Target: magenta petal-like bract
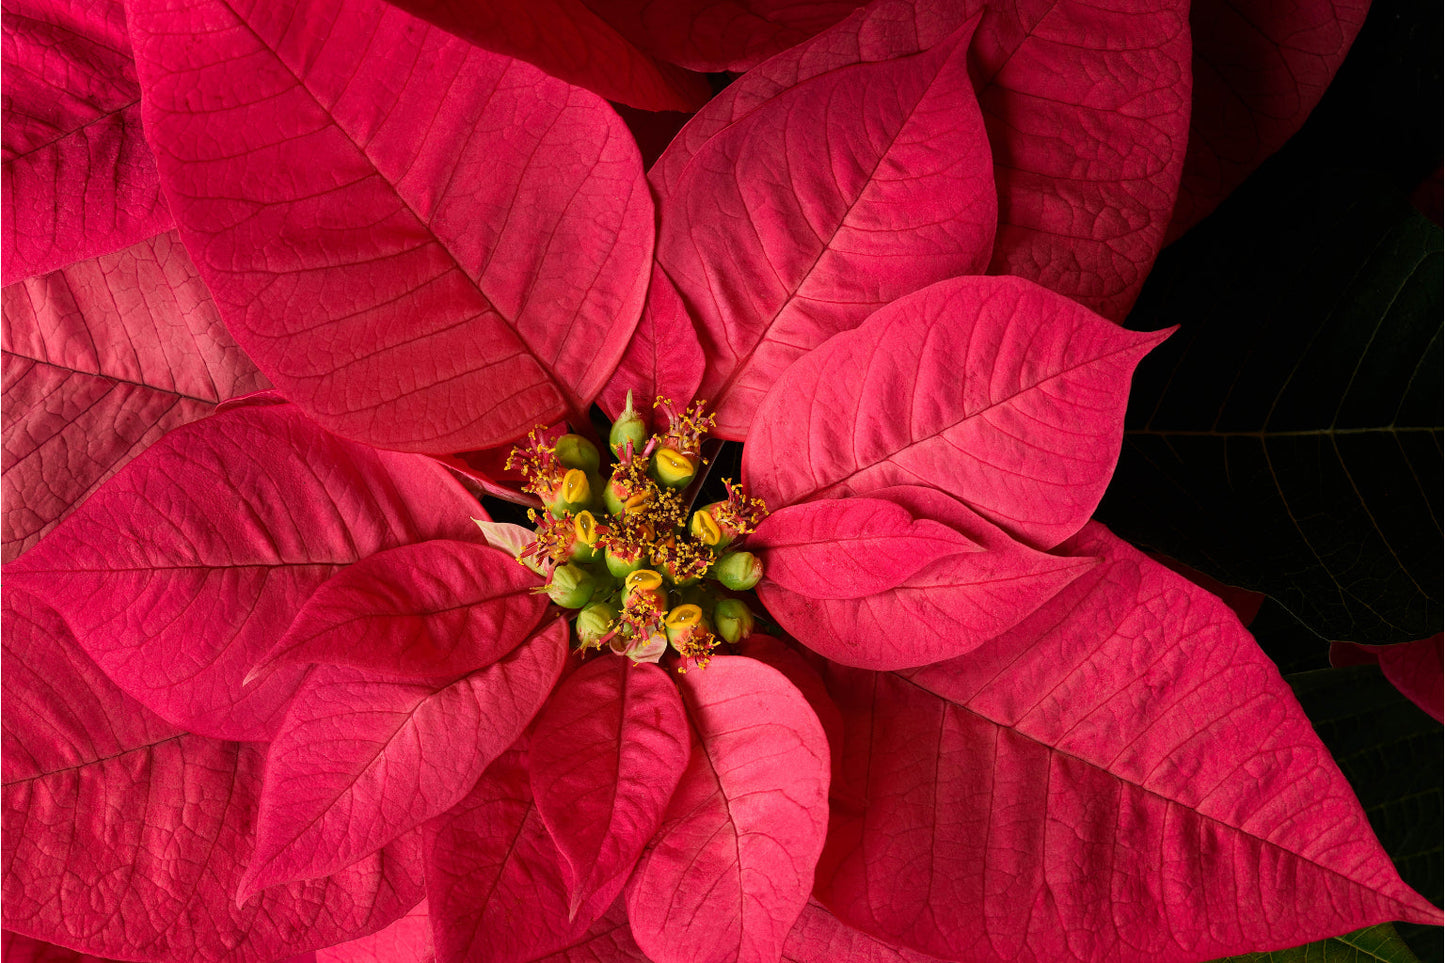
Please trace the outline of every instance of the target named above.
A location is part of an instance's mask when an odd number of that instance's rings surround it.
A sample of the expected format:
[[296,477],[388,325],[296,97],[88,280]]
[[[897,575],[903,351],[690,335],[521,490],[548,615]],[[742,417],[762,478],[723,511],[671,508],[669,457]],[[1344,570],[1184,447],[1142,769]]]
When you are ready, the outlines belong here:
[[546,607],[546,597],[533,591],[542,581],[508,554],[480,543],[437,539],[399,547],[374,554],[339,572],[315,591],[262,665],[320,663],[363,668],[371,678],[421,679],[460,674],[490,664],[515,647],[535,625]]
[[661,824],[667,804],[688,761],[691,740],[682,703],[669,673],[653,664],[634,664],[628,659],[603,656],[584,665],[565,680],[538,719],[531,745],[531,784],[536,807],[563,858],[562,865],[572,908],[595,896],[604,908],[616,897],[641,852]]
[[123,250],[5,287],[1,292],[4,396],[3,559],[7,562],[35,544],[60,519],[130,459],[173,428],[207,415],[218,401],[269,386],[227,333],[205,288],[174,230],[143,240]]
[[944,281],[877,311],[863,327],[837,337],[790,368],[775,384],[760,409],[743,456],[746,481],[772,510],[814,497],[861,493],[898,484],[929,485],[953,495],[997,525],[1037,547],[1051,547],[1077,531],[1096,507],[1117,462],[1130,377],[1136,363],[1164,335],[1125,331],[1061,296],[1018,278],[975,278]]
[[778,959],[784,940],[806,903],[827,822],[829,751],[823,730],[802,695],[776,670],[744,657],[720,656],[703,669],[682,675],[680,688],[694,731],[691,759],[668,808],[664,823],[627,885],[626,898],[633,934],[640,948],[655,963],[758,963]]
[[1404,885],[1374,838],[1364,812],[1273,665],[1223,603],[1091,524],[1063,550],[1105,559],[1009,634],[955,661],[896,674],[832,668],[828,684],[847,721],[843,785],[834,790],[860,804],[834,810],[817,895],[843,921],[885,939],[945,958],[975,961],[1198,961],[1265,946],[1287,947],[1388,920],[1440,923],[1440,912]]
[[784,589],[816,599],[853,599],[884,592],[908,581],[914,574],[945,557],[980,551],[980,546],[961,532],[926,518],[915,519],[906,509],[888,500],[850,497],[791,505],[770,514],[750,537],[746,547],[763,559],[766,578]]
[[641,319],[615,372],[602,391],[597,401],[614,420],[625,408],[627,392],[632,391],[635,409],[648,419],[654,400],[660,395],[684,406],[695,397],[703,375],[705,359],[693,322],[675,288],[663,272],[654,272]]
[[616,114],[596,95],[548,77],[528,64],[481,50],[378,0],[312,0],[299,6],[272,0],[229,6],[220,0],[175,5],[161,0],[136,0],[127,7],[142,89],[147,138],[157,151],[162,180],[185,241],[235,338],[281,391],[327,429],[377,446],[441,454],[498,445],[592,402],[622,355],[643,304],[653,237],[652,207],[636,146]]
[[861,4],[863,0],[810,0],[801,4],[793,0],[669,0],[663,4],[651,0],[588,0],[589,5],[640,46],[672,62],[699,71],[745,71],[768,57],[796,45],[845,17]]
[[269,750],[257,828],[257,847],[237,896],[242,903],[254,892],[277,883],[332,874],[380,848],[396,836],[449,809],[468,792],[490,762],[514,742],[539,709],[560,674],[567,651],[567,623],[557,619],[499,661],[446,684],[380,682],[365,671],[343,666],[316,667],[300,687]]
[[35,547],[7,567],[6,578],[29,586],[64,614],[81,645],[122,689],[158,715],[193,732],[231,739],[268,740],[304,669],[287,667],[244,689],[241,682],[260,657],[279,639],[307,598],[341,568],[375,552],[428,538],[475,538],[475,502],[443,467],[426,459],[362,447],[326,433],[288,405],[239,407],[174,430],[122,469]]
[[[501,755],[459,804],[427,824],[427,884],[438,963],[469,963],[475,959],[496,963],[529,963],[557,952],[587,939],[588,920],[602,915],[605,905],[586,905],[569,921],[568,900],[560,856],[531,798],[527,750],[518,748]],[[604,938],[600,945],[615,949],[617,941]],[[615,925],[599,921],[601,931],[615,930]]]
[[775,637],[755,632],[738,643],[736,653],[761,662],[781,672],[804,697],[824,730],[830,748],[831,772],[836,773],[841,763],[843,722],[840,712],[834,704],[818,671],[796,650]]
[[[912,485],[876,491],[876,498],[828,500],[786,508],[780,515],[801,508],[883,503],[938,530],[950,530],[965,547],[927,559],[899,581],[850,597],[815,592],[784,565],[781,581],[774,576],[775,553],[760,544],[765,576],[757,590],[773,619],[805,645],[836,663],[879,670],[916,667],[962,655],[1018,624],[1096,562],[1089,558],[1058,557],[1022,545],[942,492]],[[849,558],[839,553],[830,564],[850,573],[868,564],[867,558]],[[816,556],[819,568],[829,564],[825,552]],[[771,518],[760,527],[758,534],[765,534]]]
[[220,741],[188,733],[156,717],[120,691],[76,645],[63,621],[20,588],[8,584],[4,593],[3,753],[4,927],[109,958],[263,963],[368,933],[390,923],[423,896],[417,833],[329,878],[277,888],[242,908],[231,899],[254,843],[253,829],[263,765],[264,746]]
[[1188,140],[1190,107],[1189,0],[1068,0],[1042,5],[1020,0],[992,0],[977,30],[969,57],[993,154],[999,199],[998,237],[989,272],[1027,277],[1118,322],[1127,314],[1160,248],[1173,209]]
[[0,153],[0,203],[4,211],[0,239],[3,284],[55,270],[74,261],[114,252],[173,226],[171,215],[162,196],[154,159],[142,136],[138,86],[126,27],[125,6],[121,0],[5,0],[3,23],[3,149]]
[[634,45],[591,9],[597,4],[581,0],[441,0],[390,0],[393,4],[487,50],[527,61],[553,76],[588,89],[606,99],[650,111],[693,111],[702,105],[711,93],[705,78],[657,61]]
[[424,900],[411,911],[382,930],[357,939],[316,951],[316,963],[434,963],[435,956],[432,943],[428,903]]
[[1193,98],[1188,147],[1177,200],[1166,241],[1175,239],[1208,213],[1301,127],[1340,67],[1369,10],[1369,0],[1306,0],[1284,4],[1265,0],[1194,0],[1189,10],[1193,47]]
[[848,963],[940,963],[936,959],[906,948],[897,947],[843,924],[818,902],[810,900],[789,935],[783,949],[782,963],[832,963],[844,961]]
[[[656,268],[675,286],[699,330],[708,366],[698,393],[716,406],[719,437],[742,439],[761,396],[788,365],[833,334],[855,327],[875,308],[937,280],[984,270],[991,252],[997,213],[991,156],[965,62],[971,19],[921,53],[908,30],[872,34],[873,21],[860,15],[849,19],[787,54],[777,69],[747,74],[733,86],[746,89],[705,107],[658,161],[659,227]],[[695,126],[709,133],[702,143],[688,131]],[[737,114],[738,102],[752,103],[751,110]]]

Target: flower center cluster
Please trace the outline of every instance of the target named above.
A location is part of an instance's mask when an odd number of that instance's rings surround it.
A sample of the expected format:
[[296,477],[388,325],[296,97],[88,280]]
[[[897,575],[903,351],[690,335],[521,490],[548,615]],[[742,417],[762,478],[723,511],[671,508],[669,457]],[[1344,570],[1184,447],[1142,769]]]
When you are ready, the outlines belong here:
[[506,466],[521,471],[528,489],[542,500],[545,511],[528,511],[537,536],[519,559],[551,574],[544,590],[555,604],[574,613],[574,636],[582,651],[605,648],[639,662],[675,661],[678,672],[705,666],[717,645],[735,643],[752,632],[755,618],[744,596],[761,579],[762,567],[755,555],[734,549],[733,542],[755,529],[767,512],[761,500],[747,496],[741,486],[725,480],[726,498],[689,512],[689,493],[704,461],[700,445],[715,423],[700,401],[679,412],[668,399],[659,397],[653,406],[666,414],[669,424],[665,431],[650,435],[629,394],[626,407],[608,432],[612,459],[605,478],[598,448],[582,436],[568,434],[549,440],[540,428],[512,451]]

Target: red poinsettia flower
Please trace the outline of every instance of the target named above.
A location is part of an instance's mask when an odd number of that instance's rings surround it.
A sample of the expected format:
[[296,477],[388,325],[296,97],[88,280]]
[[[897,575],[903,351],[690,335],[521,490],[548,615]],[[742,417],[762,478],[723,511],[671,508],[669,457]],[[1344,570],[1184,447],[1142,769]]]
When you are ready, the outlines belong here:
[[[876,2],[736,81],[683,131],[651,176],[661,206],[654,265],[652,205],[634,144],[595,96],[376,3],[109,5],[105,123],[114,122],[136,209],[115,202],[112,240],[34,246],[36,263],[110,249],[114,237],[152,237],[6,293],[7,335],[111,330],[136,344],[147,320],[185,320],[201,364],[137,351],[141,386],[177,366],[206,388],[172,387],[197,404],[276,385],[169,433],[102,484],[98,467],[37,517],[6,571],[5,924],[8,929],[105,956],[269,960],[354,939],[335,958],[814,960],[923,953],[954,959],[1198,959],[1394,918],[1438,921],[1439,913],[1397,880],[1362,813],[1267,659],[1214,598],[1086,521],[1109,479],[1131,367],[1158,337],[1127,333],[1069,297],[1116,318],[1131,300],[1169,223],[1189,104],[1184,7],[1134,9],[1081,21],[954,5]],[[611,595],[543,579],[480,536],[470,493],[433,455],[506,443],[629,390],[718,401],[721,434],[747,438],[744,484],[774,511],[742,544],[762,560],[758,589],[770,615],[820,657],[753,635],[726,648],[682,594],[663,625],[686,674],[595,649],[557,607]],[[668,46],[677,29],[615,3],[583,49],[622,51],[647,98],[696,97],[696,79],[661,63],[743,66],[843,15],[826,8],[740,51]],[[578,533],[597,486],[563,471],[550,495]],[[696,440],[659,431],[659,473],[695,471]],[[423,5],[429,19],[464,35],[477,25],[445,3]],[[555,74],[578,66],[514,33]],[[1060,137],[1110,149],[1090,157],[1046,146]],[[95,345],[96,367],[116,378],[111,345]],[[154,156],[138,147],[133,89]]]

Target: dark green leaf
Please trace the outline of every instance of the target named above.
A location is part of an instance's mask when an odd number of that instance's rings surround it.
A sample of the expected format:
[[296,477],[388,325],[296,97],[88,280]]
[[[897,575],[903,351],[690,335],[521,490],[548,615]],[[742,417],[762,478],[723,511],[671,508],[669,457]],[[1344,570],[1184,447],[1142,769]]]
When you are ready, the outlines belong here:
[[[1377,835],[1405,881],[1438,906],[1442,900],[1442,754],[1445,750],[1442,727],[1397,691],[1374,666],[1359,666],[1299,673],[1286,677],[1317,731],[1356,792]],[[1441,960],[1439,927],[1400,926],[1400,932],[1424,961]]]
[[1334,173],[1285,179],[1268,167],[1190,235],[1164,253],[1129,323],[1145,330],[1179,322],[1183,329],[1146,359],[1136,375],[1119,469],[1099,513],[1119,534],[1180,559],[1217,579],[1271,594],[1315,631],[1328,638],[1384,643],[1426,637],[1441,624],[1441,231],[1408,207],[1403,196],[1369,176]]
[[1418,958],[1399,937],[1390,924],[1384,924],[1282,951],[1252,953],[1230,957],[1217,963],[1418,963]]

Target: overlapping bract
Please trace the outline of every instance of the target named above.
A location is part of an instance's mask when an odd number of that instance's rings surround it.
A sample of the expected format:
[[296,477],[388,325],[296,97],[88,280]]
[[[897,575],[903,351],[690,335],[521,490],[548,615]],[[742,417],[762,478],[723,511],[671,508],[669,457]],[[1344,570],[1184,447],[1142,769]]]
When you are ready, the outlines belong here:
[[[167,723],[121,692],[76,644],[65,621],[33,595],[9,585],[4,594],[4,893],[5,928],[105,956],[262,963],[374,931],[404,913],[422,897],[419,842],[414,833],[335,875],[271,889],[244,906],[235,905],[235,889],[252,852],[265,746],[208,739]],[[84,859],[67,859],[70,850],[86,854]]]
[[961,13],[930,18],[931,46],[921,46],[919,32],[884,29],[900,12],[886,5],[849,19],[749,74],[701,111],[660,158],[651,177],[660,200],[656,267],[691,309],[707,362],[699,394],[717,406],[719,436],[741,439],[767,386],[794,360],[838,331],[854,327],[877,307],[936,280],[984,270],[992,247],[996,210],[989,150],[967,70],[967,49],[975,21]]
[[270,738],[305,669],[290,666],[245,689],[239,684],[290,623],[308,597],[341,568],[378,551],[427,538],[469,535],[471,499],[440,465],[343,441],[323,431],[286,404],[233,409],[171,433],[126,467],[67,519],[52,537],[14,562],[6,573],[14,584],[35,585],[68,621],[87,651],[128,694],[173,724],[219,738],[253,741]]
[[3,557],[7,562],[26,550],[127,461],[171,429],[204,416],[218,402],[270,386],[230,338],[175,231],[168,231],[109,254],[9,285],[0,292],[0,344],[4,386]]
[[894,674],[831,669],[828,684],[847,721],[843,772],[817,887],[820,899],[846,922],[885,939],[945,958],[980,960],[1198,960],[1269,944],[1290,945],[1391,918],[1439,923],[1440,912],[1404,885],[1370,833],[1364,813],[1275,669],[1224,604],[1091,524],[1063,550],[1105,559],[1009,634],[961,659]]
[[52,271],[79,260],[112,253],[174,226],[161,191],[155,162],[142,137],[138,86],[122,0],[5,0],[3,24],[4,107],[3,147],[0,151],[0,202],[5,210],[0,246],[4,285]]
[[[158,171],[221,314],[285,394],[326,427],[368,444],[438,453],[504,442],[599,398],[614,413],[625,394],[719,398],[725,435],[751,433],[747,478],[777,512],[752,541],[771,572],[760,592],[774,619],[827,660],[760,635],[681,679],[607,655],[562,665],[564,623],[547,619],[533,576],[479,541],[476,506],[434,461],[333,438],[277,397],[259,398],[163,438],[8,570],[6,696],[6,927],[104,954],[180,959],[268,959],[343,940],[319,959],[712,960],[881,960],[926,963],[920,949],[968,958],[1181,957],[1260,945],[1267,927],[1301,940],[1387,917],[1438,920],[1386,867],[1344,785],[1260,655],[1212,601],[1084,524],[1112,470],[1129,373],[1158,337],[1118,330],[1065,295],[1118,319],[1159,248],[1182,158],[1189,53],[1182,5],[1053,5],[1041,19],[1015,5],[879,0],[734,81],[685,128],[651,173],[660,201],[659,264],[635,146],[601,101],[462,37],[626,101],[673,107],[700,96],[702,81],[651,59],[739,68],[844,16],[847,2],[790,10],[756,0],[647,7],[607,2],[617,33],[579,4],[400,3],[456,37],[366,0],[176,4],[131,0],[153,163],[135,137],[134,106],[106,100],[94,131],[122,137],[116,194],[91,177],[104,218]],[[182,358],[171,340],[133,337],[151,319],[214,335],[215,311],[169,234],[6,293],[6,350],[70,331],[60,311],[22,313],[81,271],[101,272],[88,290],[113,296],[144,387],[206,403],[264,385],[220,336]],[[107,438],[85,446],[101,462],[19,538],[27,545],[130,451]],[[83,435],[84,393],[65,387],[57,428]],[[59,864],[57,843],[106,855],[90,876]],[[126,375],[100,350],[65,365],[118,382]],[[1264,916],[1232,911],[1238,886],[1258,887]],[[116,214],[93,238],[106,245],[137,227]],[[1280,893],[1294,886],[1321,909],[1296,912]],[[35,261],[97,253],[54,242]],[[123,42],[102,73],[127,78]],[[566,28],[544,45],[528,24]],[[6,252],[32,238],[7,224]]]
[[745,481],[773,509],[815,497],[835,497],[921,481],[956,496],[986,518],[1025,541],[1047,548],[1075,533],[1096,506],[1117,460],[1129,378],[1138,359],[1165,335],[1124,331],[1064,298],[1017,278],[959,278],[930,286],[875,313],[862,327],[834,338],[790,368],[769,391],[752,426],[744,461]]
[[[637,152],[619,118],[601,100],[507,57],[487,53],[375,0],[317,0],[293,11],[263,3],[234,10],[222,2],[174,6],[148,0],[128,6],[149,139],[183,236],[233,335],[277,387],[327,429],[377,446],[442,453],[499,444],[591,403],[621,356],[641,307],[652,245],[651,208]],[[174,35],[195,33],[192,45],[173,44]]]

